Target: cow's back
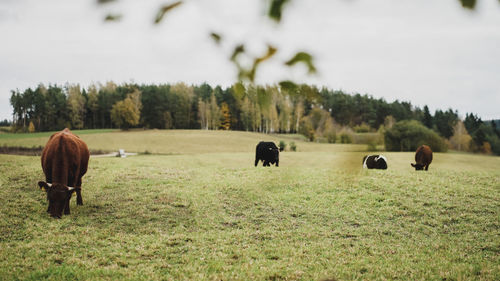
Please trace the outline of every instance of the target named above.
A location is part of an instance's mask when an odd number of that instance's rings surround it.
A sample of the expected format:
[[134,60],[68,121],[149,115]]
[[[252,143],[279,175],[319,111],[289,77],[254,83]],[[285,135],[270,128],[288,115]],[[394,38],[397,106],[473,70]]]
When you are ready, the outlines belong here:
[[266,142],[262,141],[258,143],[256,147],[256,151],[257,155],[261,156],[265,155],[268,150],[274,146],[272,145],[276,146],[275,144],[271,142]]
[[71,186],[78,186],[81,182],[81,177],[86,173],[89,159],[89,153],[87,145],[78,137],[70,132],[68,129],[62,131],[52,135],[44,148],[41,159],[42,168],[46,177],[46,181],[50,183],[56,182]]
[[417,164],[426,165],[430,164],[432,161],[432,151],[429,146],[426,145],[422,145],[418,148],[417,149],[415,155],[415,160]]

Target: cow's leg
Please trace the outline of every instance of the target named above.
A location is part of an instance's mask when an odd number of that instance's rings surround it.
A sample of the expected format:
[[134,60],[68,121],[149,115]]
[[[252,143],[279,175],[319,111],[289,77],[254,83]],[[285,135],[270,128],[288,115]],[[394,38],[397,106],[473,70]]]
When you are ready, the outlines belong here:
[[81,194],[81,188],[77,188],[79,189],[76,189],[77,197],[77,205],[83,205],[83,202]]
[[71,214],[70,213],[70,209],[69,204],[70,206],[70,201],[71,197],[70,196],[67,200],[64,210],[64,214],[67,215]]
[[265,160],[264,161],[263,166],[270,166],[269,161]]
[[255,168],[258,164],[259,160],[257,157],[255,160],[255,166],[254,164]]
[[276,161],[276,167],[279,167],[279,161],[280,160]]
[[427,171],[429,167],[429,165],[426,165],[425,167],[425,171]]
[[78,177],[75,187],[76,187],[75,190],[77,194],[77,205],[83,205],[82,197],[81,194],[82,176],[82,175]]

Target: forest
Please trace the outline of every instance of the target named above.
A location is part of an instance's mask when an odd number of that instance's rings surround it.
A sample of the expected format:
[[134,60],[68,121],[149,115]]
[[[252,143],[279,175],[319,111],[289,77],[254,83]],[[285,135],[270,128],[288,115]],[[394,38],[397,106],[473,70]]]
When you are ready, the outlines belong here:
[[152,85],[128,83],[118,85],[112,82],[101,84],[93,84],[85,88],[77,84],[55,85],[38,85],[35,89],[12,90],[10,101],[13,108],[12,130],[18,132],[53,131],[67,127],[73,129],[119,128],[127,130],[133,128],[230,130],[250,131],[268,133],[300,133],[312,141],[337,142],[352,142],[351,134],[358,133],[378,132],[382,134],[399,121],[412,120],[436,133],[447,142],[448,147],[459,150],[500,154],[500,131],[494,121],[483,122],[476,114],[468,113],[462,121],[457,112],[450,108],[445,111],[438,109],[432,114],[427,106],[421,108],[406,101],[395,101],[389,102],[381,98],[377,99],[367,94],[351,93],[303,84],[299,85],[285,82],[278,85],[259,86],[248,84],[236,83],[230,87],[212,86],[206,83],[199,85],[188,85],[183,83]]

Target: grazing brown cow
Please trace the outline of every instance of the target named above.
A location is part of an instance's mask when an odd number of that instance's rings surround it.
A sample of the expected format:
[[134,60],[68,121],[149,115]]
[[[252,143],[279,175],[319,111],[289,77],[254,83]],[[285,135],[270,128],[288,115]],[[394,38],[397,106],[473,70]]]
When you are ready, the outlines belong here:
[[431,148],[429,146],[425,145],[421,145],[421,146],[417,148],[416,152],[415,157],[416,164],[411,163],[411,166],[415,168],[417,170],[423,170],[425,166],[425,170],[427,171],[429,166],[432,161],[433,157]]
[[45,175],[46,181],[39,181],[38,186],[46,191],[49,204],[47,211],[52,217],[61,218],[64,209],[64,214],[70,214],[69,202],[74,191],[77,193],[77,205],[83,205],[81,193],[82,176],[86,173],[89,159],[89,151],[87,146],[79,137],[75,135],[67,128],[62,131],[52,135],[43,150],[41,160],[42,168]]

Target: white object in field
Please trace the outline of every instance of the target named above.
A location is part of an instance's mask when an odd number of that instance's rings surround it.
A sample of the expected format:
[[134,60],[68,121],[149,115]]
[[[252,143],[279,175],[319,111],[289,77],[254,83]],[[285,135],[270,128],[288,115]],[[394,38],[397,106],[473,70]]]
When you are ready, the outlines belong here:
[[117,155],[117,157],[125,158],[126,156],[124,149],[119,149],[119,151]]

